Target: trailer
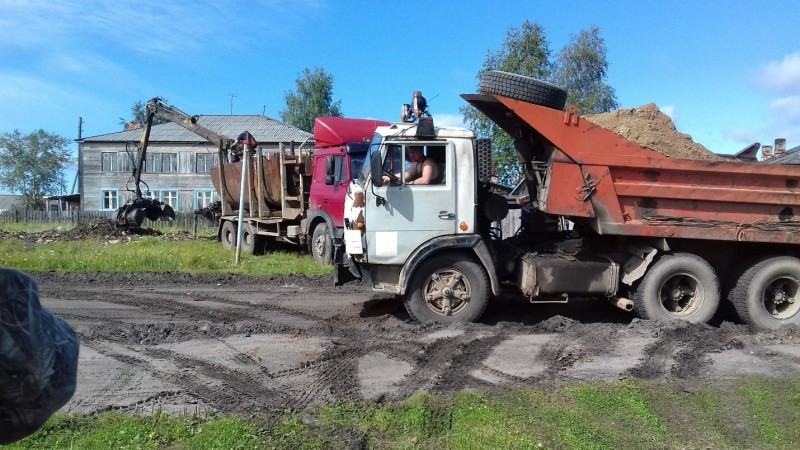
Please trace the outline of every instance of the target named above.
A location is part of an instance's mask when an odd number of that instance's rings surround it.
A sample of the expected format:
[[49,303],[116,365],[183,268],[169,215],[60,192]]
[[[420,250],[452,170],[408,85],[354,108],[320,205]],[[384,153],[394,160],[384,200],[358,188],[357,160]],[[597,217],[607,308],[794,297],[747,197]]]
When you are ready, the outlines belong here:
[[[525,182],[510,195],[499,195],[492,185],[491,144],[476,138],[470,130],[421,126],[416,122],[378,128],[362,175],[350,184],[350,200],[345,206],[344,249],[337,257],[337,279],[340,283],[351,277],[363,280],[375,289],[400,294],[410,315],[420,321],[477,321],[491,297],[514,291],[529,302],[566,302],[576,297],[602,299],[647,319],[707,322],[725,305],[754,328],[772,329],[785,325],[800,325],[800,299],[795,300],[800,288],[800,224],[793,211],[800,206],[800,167],[769,165],[753,162],[685,160],[668,157],[585,120],[575,106],[565,106],[566,91],[550,84],[515,74],[494,71],[483,74],[479,93],[461,96],[512,136]],[[424,146],[428,155],[436,160],[446,174],[441,185],[418,186],[387,178],[413,147]],[[512,209],[520,209],[523,224],[513,236],[503,236],[497,224]]]

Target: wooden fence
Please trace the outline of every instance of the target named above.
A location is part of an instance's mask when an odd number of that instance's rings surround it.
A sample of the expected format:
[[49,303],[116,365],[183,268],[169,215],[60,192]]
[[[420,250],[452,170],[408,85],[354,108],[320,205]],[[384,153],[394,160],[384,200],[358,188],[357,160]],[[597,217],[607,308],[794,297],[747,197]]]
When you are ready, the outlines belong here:
[[[116,211],[38,211],[10,210],[0,212],[0,224],[17,223],[67,225],[91,224],[103,219],[114,219]],[[153,221],[145,220],[143,227],[155,229],[174,228],[193,230],[216,230],[217,224],[201,216],[196,215],[190,212],[176,212],[176,218],[172,221]],[[501,222],[494,225],[501,227],[503,237],[513,236],[520,227],[520,210],[511,210],[506,218]]]
[[[65,225],[91,224],[103,219],[115,220],[116,211],[40,211],[10,210],[0,212],[0,224],[17,223]],[[155,229],[172,228],[204,230],[209,229],[216,229],[217,224],[190,212],[176,212],[176,218],[172,221],[150,221],[146,219],[143,227]]]

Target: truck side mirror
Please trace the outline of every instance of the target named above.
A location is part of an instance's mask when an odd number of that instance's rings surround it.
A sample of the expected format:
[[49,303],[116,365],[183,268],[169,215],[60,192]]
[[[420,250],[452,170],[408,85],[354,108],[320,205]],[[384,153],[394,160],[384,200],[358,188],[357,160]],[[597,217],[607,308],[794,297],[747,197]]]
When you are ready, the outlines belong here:
[[335,180],[335,165],[334,156],[330,155],[326,157],[325,164],[326,164],[325,169],[326,176],[325,177],[325,185],[333,185]]
[[382,163],[379,152],[374,152],[371,157],[370,162],[370,169],[371,181],[374,187],[382,187]]

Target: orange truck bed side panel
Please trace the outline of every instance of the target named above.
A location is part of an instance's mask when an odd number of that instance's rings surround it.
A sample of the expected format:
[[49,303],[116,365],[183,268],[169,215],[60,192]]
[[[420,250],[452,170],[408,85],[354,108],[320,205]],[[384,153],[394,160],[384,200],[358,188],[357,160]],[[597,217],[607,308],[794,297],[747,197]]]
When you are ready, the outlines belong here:
[[[558,149],[552,162],[548,194],[543,212],[576,217],[593,217],[586,212],[593,211],[596,218],[589,222],[599,233],[608,234],[723,240],[745,240],[763,242],[800,243],[800,222],[794,216],[800,213],[800,167],[729,161],[702,161],[670,158],[574,115],[565,112],[502,97],[496,96],[508,109],[542,135]],[[576,194],[592,205],[580,206]]]

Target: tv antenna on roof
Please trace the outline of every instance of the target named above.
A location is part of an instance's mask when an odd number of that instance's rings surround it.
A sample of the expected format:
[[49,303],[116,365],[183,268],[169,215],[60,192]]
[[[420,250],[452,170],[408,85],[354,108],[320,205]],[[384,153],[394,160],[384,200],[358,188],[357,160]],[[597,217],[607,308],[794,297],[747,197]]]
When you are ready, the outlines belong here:
[[229,93],[227,94],[230,98],[230,113],[232,116],[233,106],[233,98],[238,96],[234,93]]

